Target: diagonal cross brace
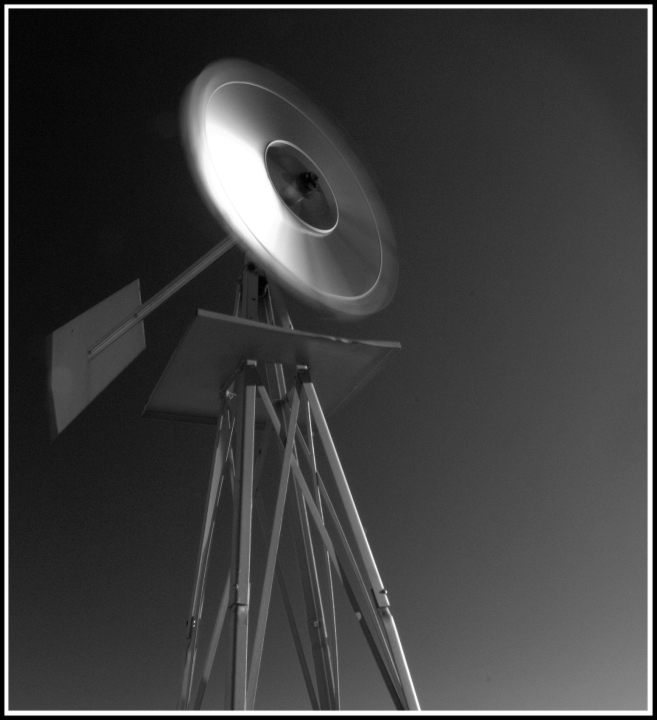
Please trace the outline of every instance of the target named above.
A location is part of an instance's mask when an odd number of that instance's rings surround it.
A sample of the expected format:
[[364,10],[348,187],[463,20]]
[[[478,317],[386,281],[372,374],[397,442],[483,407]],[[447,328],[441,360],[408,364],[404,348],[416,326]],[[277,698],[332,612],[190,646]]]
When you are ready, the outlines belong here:
[[182,688],[179,709],[186,709],[189,703],[195,664],[198,635],[205,589],[205,584],[216,511],[220,496],[223,482],[223,475],[232,439],[233,425],[230,421],[228,404],[226,402],[217,427],[211,479],[206,498],[205,515],[199,550],[188,630]]
[[311,406],[313,417],[316,423],[319,436],[321,440],[354,537],[372,587],[377,607],[402,685],[408,709],[419,710],[419,705],[399,636],[389,608],[390,604],[384,588],[345,476],[308,369],[300,369],[299,374],[302,380],[305,393]]
[[253,709],[254,705],[260,667],[273,580],[282,525],[295,434],[299,412],[300,400],[298,391],[295,387],[285,449],[274,516],[260,605],[247,688],[247,709]]
[[[328,552],[332,564],[343,584],[381,672],[397,709],[407,709],[408,705],[405,700],[398,676],[391,668],[395,667],[387,645],[384,640],[373,610],[363,585],[361,590],[362,600],[358,602],[354,593],[318,510],[306,483],[296,458],[293,455],[291,466],[295,480],[303,494],[322,540]],[[263,385],[259,385],[258,390],[277,434],[281,445],[286,446],[285,430]],[[359,572],[354,563],[354,574],[359,578]],[[347,566],[349,555],[345,553]],[[374,639],[378,637],[379,645]]]

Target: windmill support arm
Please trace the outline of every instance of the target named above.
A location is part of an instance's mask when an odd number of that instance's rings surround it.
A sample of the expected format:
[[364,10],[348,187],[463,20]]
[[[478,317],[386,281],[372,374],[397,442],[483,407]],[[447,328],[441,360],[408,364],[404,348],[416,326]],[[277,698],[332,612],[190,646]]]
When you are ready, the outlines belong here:
[[225,254],[235,245],[236,241],[233,236],[229,236],[203,256],[156,294],[138,308],[96,343],[88,349],[88,360],[91,360],[142,320],[174,294]]

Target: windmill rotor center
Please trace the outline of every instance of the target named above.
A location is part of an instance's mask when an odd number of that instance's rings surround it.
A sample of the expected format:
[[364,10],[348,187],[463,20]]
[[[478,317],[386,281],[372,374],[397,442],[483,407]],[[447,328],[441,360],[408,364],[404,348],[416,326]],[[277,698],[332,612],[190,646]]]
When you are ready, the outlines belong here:
[[265,163],[269,178],[279,198],[298,221],[315,232],[328,235],[337,226],[339,213],[337,202],[327,178],[315,162],[299,148],[287,141],[280,140],[269,143],[265,151]]

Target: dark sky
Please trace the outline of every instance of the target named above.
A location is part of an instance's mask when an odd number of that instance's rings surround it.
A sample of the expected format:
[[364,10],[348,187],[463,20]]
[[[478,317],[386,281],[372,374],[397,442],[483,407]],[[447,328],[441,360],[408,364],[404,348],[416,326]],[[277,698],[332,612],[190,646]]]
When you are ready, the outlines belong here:
[[[177,112],[184,88],[208,63],[228,56],[257,62],[293,81],[338,125],[375,179],[396,234],[400,271],[397,295],[386,309],[367,319],[347,324],[324,318],[290,298],[288,306],[296,328],[345,337],[400,341],[403,350],[350,404],[331,419],[331,429],[391,602],[421,706],[427,710],[640,710],[647,705],[647,431],[646,10],[9,10],[9,298],[9,709],[175,710],[180,687],[186,622],[214,433],[212,427],[143,419],[140,412],[198,307],[230,314],[242,256],[236,249],[146,320],[146,350],[54,443],[48,441],[45,336],[136,278],[146,300],[224,236],[195,189],[177,132]],[[276,589],[257,708],[310,708]],[[346,602],[339,593],[343,708],[393,709]],[[218,550],[206,613],[215,608],[226,550]],[[223,669],[218,667],[205,707],[222,708]]]

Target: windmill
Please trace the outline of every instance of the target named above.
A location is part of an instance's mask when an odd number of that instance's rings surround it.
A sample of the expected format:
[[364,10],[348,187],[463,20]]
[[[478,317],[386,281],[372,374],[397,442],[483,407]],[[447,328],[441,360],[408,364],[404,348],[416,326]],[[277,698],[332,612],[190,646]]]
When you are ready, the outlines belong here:
[[[238,280],[233,316],[199,309],[148,401],[144,416],[214,424],[216,433],[189,616],[179,709],[200,709],[223,629],[229,657],[225,708],[248,711],[254,707],[274,577],[280,589],[311,704],[319,710],[340,710],[338,649],[333,588],[342,585],[396,708],[420,709],[384,587],[325,419],[350,399],[399,349],[399,343],[347,340],[294,329],[278,285],[338,317],[363,317],[381,309],[393,298],[397,275],[394,239],[383,206],[363,169],[339,133],[294,85],[265,69],[241,60],[223,60],[207,67],[188,88],[182,106],[181,125],[189,163],[199,191],[229,236],[143,304],[137,280],[52,333],[49,379],[53,429],[57,435],[145,348],[143,319],[237,244],[245,253],[245,266]],[[200,680],[194,681],[210,551],[219,501],[230,493],[232,500],[231,561]],[[305,652],[278,549],[284,525],[294,534],[311,657]],[[251,596],[252,538],[254,507],[263,527],[268,549],[258,605]],[[264,504],[261,486],[265,462],[271,461],[270,444],[279,446],[280,462],[273,511]],[[329,469],[324,483],[318,460],[321,453]]]

